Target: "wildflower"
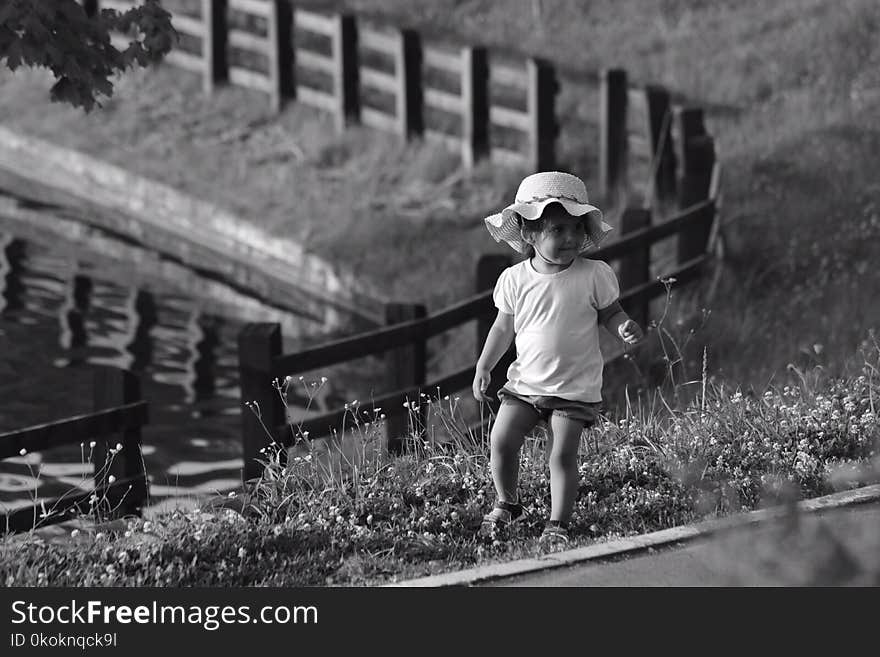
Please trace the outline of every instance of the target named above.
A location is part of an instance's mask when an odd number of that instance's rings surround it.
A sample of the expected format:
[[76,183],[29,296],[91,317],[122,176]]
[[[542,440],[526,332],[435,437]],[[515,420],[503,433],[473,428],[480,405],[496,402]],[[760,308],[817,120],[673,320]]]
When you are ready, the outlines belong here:
[[244,547],[240,547],[237,553],[238,557],[242,559],[246,557],[247,553],[247,551]]
[[25,456],[27,454],[27,450],[23,448],[19,451],[19,453],[21,456]]
[[80,530],[75,528],[71,531],[70,536],[72,538],[74,538],[79,535],[80,531]]
[[227,497],[231,499],[236,497],[236,492],[234,491],[230,491],[227,495]]
[[328,380],[326,376],[322,376],[320,382],[323,384],[327,382],[327,380]]
[[94,448],[96,446],[96,442],[93,440],[94,441],[90,441],[89,446],[90,448]]
[[123,447],[122,443],[117,443],[115,447],[115,448],[117,452],[122,450],[123,448]]
[[108,483],[112,484],[116,481],[116,477],[113,475],[109,475],[108,478]]

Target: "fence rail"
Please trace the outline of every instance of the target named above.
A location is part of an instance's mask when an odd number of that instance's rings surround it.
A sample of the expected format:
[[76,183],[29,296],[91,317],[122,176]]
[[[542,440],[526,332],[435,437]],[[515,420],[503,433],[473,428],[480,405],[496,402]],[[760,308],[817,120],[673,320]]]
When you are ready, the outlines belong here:
[[[567,74],[566,66],[520,54],[462,44],[438,43],[423,39],[420,34],[379,20],[302,5],[288,0],[201,0],[199,15],[172,13],[172,24],[187,39],[169,54],[166,62],[201,74],[206,94],[227,81],[266,93],[272,108],[278,112],[288,100],[295,100],[332,114],[338,131],[356,122],[409,138],[428,138],[460,152],[463,166],[470,168],[481,159],[538,170],[556,167],[559,126],[555,102],[565,73],[566,84],[597,84],[601,93],[597,117],[600,134],[599,172],[601,193],[606,200],[623,190],[642,196],[646,204],[655,197],[671,199],[676,197],[675,157],[669,92],[659,86],[629,87],[626,72],[615,68],[600,72],[598,77]],[[123,11],[133,5],[132,0],[83,0],[88,11],[107,7]],[[267,30],[258,32],[233,22],[242,14],[261,19]],[[378,70],[369,64],[370,51],[393,59],[393,70]],[[431,79],[431,70],[456,81],[452,89]],[[377,94],[391,100],[381,108],[371,102]],[[329,41],[329,49],[315,47],[314,39]],[[120,34],[113,37],[119,48],[128,45]],[[435,113],[446,117],[439,123],[432,118]]]
[[[322,344],[290,354],[282,354],[280,327],[276,324],[249,324],[239,336],[239,363],[243,403],[256,401],[262,410],[260,421],[245,412],[243,416],[244,479],[259,477],[262,467],[258,460],[259,453],[272,439],[287,447],[302,434],[317,440],[354,421],[352,414],[363,413],[359,421],[375,421],[371,410],[341,408],[291,425],[270,381],[381,353],[387,354],[388,365],[394,376],[395,389],[372,400],[373,405],[385,409],[388,450],[399,453],[403,447],[401,436],[407,431],[405,402],[418,400],[421,392],[448,394],[469,387],[474,374],[474,365],[430,381],[426,378],[427,339],[476,320],[479,349],[493,318],[492,288],[499,273],[512,262],[505,256],[486,256],[477,263],[477,294],[429,315],[423,305],[392,304],[387,314],[389,326]],[[687,181],[685,200],[700,192],[704,197],[664,221],[651,226],[651,210],[635,207],[623,212],[621,239],[591,253],[590,258],[618,262],[622,306],[643,325],[649,317],[651,301],[665,294],[671,278],[680,286],[700,277],[710,256],[710,238],[717,224],[720,166],[713,161],[709,176]],[[677,238],[676,263],[660,276],[651,276],[651,245],[672,238]],[[510,351],[497,366],[493,381],[499,381],[513,356]],[[273,437],[266,435],[266,427],[270,428]]]
[[[140,399],[139,379],[129,371],[102,367],[94,369],[93,392],[95,412],[0,434],[0,460],[59,447],[95,441],[91,454],[94,465],[94,491],[69,493],[0,515],[0,532],[28,531],[38,525],[52,524],[69,519],[71,510],[105,516],[138,514],[148,496],[148,483],[141,452],[141,429],[148,421],[148,403]],[[99,507],[91,501],[96,494],[103,502]],[[115,444],[122,444],[121,451],[114,448]]]

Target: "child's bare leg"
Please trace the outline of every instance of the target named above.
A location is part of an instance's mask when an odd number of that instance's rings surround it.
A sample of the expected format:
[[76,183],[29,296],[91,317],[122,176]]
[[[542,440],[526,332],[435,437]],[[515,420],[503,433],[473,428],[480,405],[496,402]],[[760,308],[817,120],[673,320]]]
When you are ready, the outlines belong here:
[[551,498],[551,513],[550,520],[568,522],[572,514],[576,497],[578,482],[577,458],[581,435],[584,429],[583,421],[569,419],[555,412],[551,417],[551,428],[553,436],[551,453],[549,458]]
[[501,405],[491,432],[490,441],[490,465],[498,502],[517,502],[517,487],[519,468],[519,453],[524,441],[525,435],[535,427],[539,418],[537,412],[529,405],[515,401],[507,401]]

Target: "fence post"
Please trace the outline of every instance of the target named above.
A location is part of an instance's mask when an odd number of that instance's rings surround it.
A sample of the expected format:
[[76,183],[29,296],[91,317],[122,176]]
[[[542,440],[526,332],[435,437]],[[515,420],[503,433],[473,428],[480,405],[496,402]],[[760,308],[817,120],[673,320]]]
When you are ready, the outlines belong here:
[[[285,412],[279,396],[272,384],[273,372],[273,360],[282,353],[282,340],[280,323],[247,323],[238,335],[239,374],[242,406],[243,475],[243,482],[257,478],[262,474],[263,466],[258,460],[265,460],[265,454],[260,452],[275,440],[275,429],[284,422]],[[244,405],[255,402],[259,407],[261,418],[257,418],[254,412]],[[267,435],[263,425],[272,432],[272,436]]]
[[555,97],[559,89],[555,68],[545,60],[530,58],[527,62],[528,88],[528,114],[531,124],[529,128],[529,163],[534,171],[553,169],[556,165],[555,143],[559,130],[555,114]]
[[476,161],[486,156],[489,150],[489,71],[487,49],[480,47],[467,47],[462,49],[462,81],[461,85],[463,114],[462,141],[462,155],[464,168],[471,169]]
[[674,148],[672,137],[672,126],[673,120],[670,94],[664,87],[657,85],[647,85],[645,91],[650,133],[652,158],[657,167],[652,183],[654,187],[654,197],[663,201],[675,199],[676,189],[676,166]]
[[[118,497],[114,494],[109,497],[114,507],[114,515],[140,515],[142,507],[147,498],[147,480],[141,450],[141,431],[139,426],[123,430],[120,436],[103,436],[97,439],[92,453],[94,466],[95,488],[102,489],[109,486],[108,476],[113,475],[117,480],[130,479],[131,488]],[[140,381],[132,371],[109,367],[98,367],[94,370],[93,385],[93,409],[97,411],[141,401]],[[122,445],[122,450],[116,450],[117,443]]]
[[424,130],[423,95],[422,74],[422,51],[420,35],[415,30],[405,29],[400,31],[401,38],[397,72],[399,86],[396,111],[401,135],[407,138],[421,136]]
[[202,20],[205,29],[203,47],[204,68],[203,77],[203,92],[210,95],[217,84],[227,81],[228,77],[228,63],[226,45],[228,31],[227,26],[227,0],[202,0]]
[[[475,293],[480,293],[494,288],[500,274],[513,263],[510,256],[503,254],[482,255],[477,264]],[[491,373],[491,382],[486,393],[493,401],[489,402],[490,409],[496,413],[500,404],[496,396],[498,391],[506,381],[507,369],[516,357],[515,346],[512,344],[493,369]],[[480,356],[488,334],[495,318],[495,312],[477,317],[477,359]]]
[[[681,167],[678,196],[679,209],[684,209],[709,198],[712,173],[715,161],[714,139],[706,133],[703,118],[703,111],[699,108],[680,108],[677,113],[676,119],[680,143],[679,147]],[[686,231],[679,234],[678,243],[678,264],[684,263],[704,253],[712,222],[694,224]]]
[[334,79],[334,98],[337,104],[335,122],[337,131],[342,132],[349,124],[360,122],[359,74],[356,21],[354,15],[336,15],[335,33],[332,39],[333,57],[335,70]]
[[[648,282],[650,275],[650,244],[646,244],[630,250],[626,255],[620,259],[620,271],[619,280],[621,291],[624,292]],[[651,213],[650,209],[628,207],[624,211],[620,221],[620,231],[621,237],[640,229],[647,227],[651,224]],[[647,325],[649,301],[646,299],[623,303],[624,308],[631,317],[643,327]]]
[[603,69],[600,78],[600,106],[599,110],[600,124],[599,182],[601,194],[607,206],[616,205],[621,188],[626,181],[627,159],[627,111],[628,97],[626,72],[621,69]]
[[[403,390],[422,386],[426,380],[427,358],[427,340],[423,339],[395,349],[389,350],[386,359],[389,384],[392,391]],[[396,408],[386,410],[386,435],[388,454],[399,455],[405,451],[410,428],[408,419],[411,412],[418,426],[412,427],[416,431],[425,426],[426,409],[417,394],[415,398],[409,400],[419,406],[419,410]],[[426,317],[427,313],[425,305],[421,304],[389,303],[385,306],[386,326]]]
[[293,61],[292,38],[292,6],[285,0],[273,0],[269,6],[270,11],[267,22],[267,37],[269,44],[268,60],[269,78],[271,82],[270,101],[273,112],[280,112],[286,97],[292,96],[292,67]]

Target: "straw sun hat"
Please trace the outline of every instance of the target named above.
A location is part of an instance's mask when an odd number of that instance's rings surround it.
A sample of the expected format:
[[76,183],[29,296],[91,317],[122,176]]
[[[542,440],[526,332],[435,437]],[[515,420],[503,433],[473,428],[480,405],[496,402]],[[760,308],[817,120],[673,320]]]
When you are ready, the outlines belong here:
[[503,240],[520,253],[526,253],[528,244],[523,241],[517,219],[517,214],[530,222],[538,219],[549,204],[556,202],[563,206],[571,216],[587,216],[585,224],[587,234],[580,250],[582,252],[598,246],[612,227],[603,221],[602,211],[588,202],[587,190],[582,180],[576,176],[567,173],[552,171],[532,174],[523,179],[518,188],[514,202],[498,213],[485,218],[486,226],[493,238],[498,242]]

